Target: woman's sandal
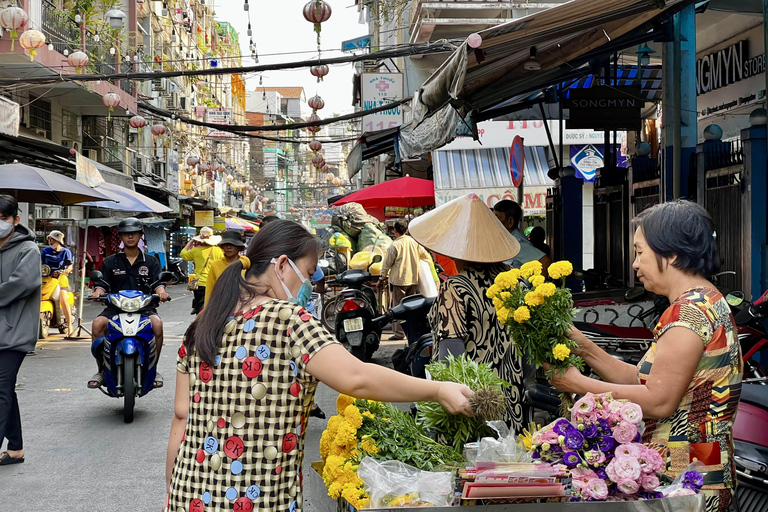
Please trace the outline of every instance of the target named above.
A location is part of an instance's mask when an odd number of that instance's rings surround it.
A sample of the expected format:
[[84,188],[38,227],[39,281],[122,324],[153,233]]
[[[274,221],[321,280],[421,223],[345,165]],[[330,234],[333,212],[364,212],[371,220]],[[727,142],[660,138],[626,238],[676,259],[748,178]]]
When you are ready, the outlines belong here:
[[24,457],[18,458],[12,458],[8,452],[3,452],[0,456],[0,466],[15,464],[23,463],[26,459]]
[[97,389],[104,385],[105,381],[102,374],[97,373],[88,381],[87,386],[90,389]]

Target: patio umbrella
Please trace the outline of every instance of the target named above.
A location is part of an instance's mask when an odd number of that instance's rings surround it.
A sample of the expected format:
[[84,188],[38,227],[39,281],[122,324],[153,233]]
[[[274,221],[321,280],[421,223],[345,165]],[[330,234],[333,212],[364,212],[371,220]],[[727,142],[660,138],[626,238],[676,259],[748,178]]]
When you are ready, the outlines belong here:
[[86,201],[103,201],[111,199],[101,193],[64,175],[19,163],[0,165],[0,193],[11,195],[21,202],[53,204],[66,206]]
[[218,223],[214,223],[214,228],[219,229],[235,230],[249,232],[256,232],[260,229],[256,225],[250,222],[243,219],[232,217],[224,217],[224,224]]
[[80,204],[83,206],[89,206],[123,211],[165,213],[174,211],[171,208],[131,189],[110,183],[104,182],[93,189],[112,199],[112,201],[94,202],[86,202]]
[[333,203],[334,207],[353,202],[361,204],[364,208],[409,207],[435,206],[434,185],[433,181],[406,176],[406,177],[393,180],[370,186],[346,196]]

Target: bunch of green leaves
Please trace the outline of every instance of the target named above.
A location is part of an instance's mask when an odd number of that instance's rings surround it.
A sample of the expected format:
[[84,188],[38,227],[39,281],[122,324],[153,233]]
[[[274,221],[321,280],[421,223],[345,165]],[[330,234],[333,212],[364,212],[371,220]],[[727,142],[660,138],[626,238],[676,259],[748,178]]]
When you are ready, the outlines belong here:
[[[563,286],[557,288],[553,295],[545,298],[542,304],[534,306],[526,305],[525,296],[532,290],[525,285],[525,281],[521,280],[515,287],[505,290],[510,293],[502,299],[504,306],[510,310],[505,326],[522,357],[539,369],[545,362],[551,366],[546,373],[547,378],[553,378],[556,371],[562,374],[570,365],[584,370],[584,362],[582,358],[573,354],[573,350],[578,348],[578,344],[567,336],[574,314],[572,292]],[[514,311],[523,306],[528,307],[530,314],[530,320],[519,323],[514,318]],[[565,345],[571,352],[565,359],[559,360],[554,357],[553,351],[558,344]]]
[[[438,402],[421,402],[417,404],[418,410],[417,419],[424,428],[434,431],[440,440],[452,446],[456,450],[461,450],[464,444],[475,440],[483,436],[492,435],[492,431],[487,427],[484,418],[450,414]],[[456,358],[449,355],[445,362],[433,362],[426,366],[434,381],[448,381],[464,384],[474,391],[478,391],[482,389],[502,389],[510,384],[496,376],[492,369],[489,365],[479,363],[468,358],[464,355]]]
[[449,447],[436,442],[427,435],[423,427],[416,423],[412,416],[406,413],[389,403],[370,401],[358,399],[355,404],[361,412],[369,412],[375,417],[363,416],[363,425],[358,431],[358,437],[373,440],[380,451],[376,454],[366,454],[380,460],[397,460],[426,471],[458,467],[466,462],[461,453]]

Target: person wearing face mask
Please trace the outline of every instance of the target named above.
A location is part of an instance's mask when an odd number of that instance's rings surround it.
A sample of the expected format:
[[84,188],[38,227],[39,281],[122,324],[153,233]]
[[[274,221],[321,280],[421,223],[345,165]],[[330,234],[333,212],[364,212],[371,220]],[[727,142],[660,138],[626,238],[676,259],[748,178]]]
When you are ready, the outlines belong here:
[[0,447],[6,438],[8,442],[5,452],[0,453],[0,466],[21,463],[25,461],[19,404],[15,389],[18,372],[26,354],[34,350],[37,341],[40,319],[40,303],[42,280],[40,269],[40,254],[31,231],[20,223],[17,199],[7,195],[0,195]]
[[303,441],[317,384],[321,382],[340,392],[362,398],[394,402],[437,401],[452,413],[471,414],[469,400],[473,392],[464,385],[413,378],[375,364],[364,363],[352,356],[305,308],[311,293],[310,276],[317,270],[319,240],[298,223],[282,220],[269,223],[253,237],[246,252],[250,265],[243,278],[243,265],[239,261],[229,265],[218,279],[209,304],[188,329],[178,355],[175,405],[168,447],[166,476],[168,492],[165,508],[171,510],[186,509],[192,500],[202,500],[210,510],[230,509],[233,501],[244,510],[285,511],[302,512],[301,470],[304,451]]

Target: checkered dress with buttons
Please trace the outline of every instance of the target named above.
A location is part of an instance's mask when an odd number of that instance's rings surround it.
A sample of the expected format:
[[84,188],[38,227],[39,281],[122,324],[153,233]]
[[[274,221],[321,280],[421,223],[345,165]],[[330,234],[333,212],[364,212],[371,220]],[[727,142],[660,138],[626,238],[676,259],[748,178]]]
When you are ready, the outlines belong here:
[[318,321],[301,307],[284,301],[271,300],[247,312],[230,317],[214,366],[204,362],[195,351],[186,352],[184,345],[179,349],[177,371],[189,374],[190,386],[189,395],[190,403],[188,423],[175,463],[171,485],[170,512],[200,512],[216,510],[302,512],[301,472],[305,430],[318,381],[305,371],[306,364],[317,351],[337,341]]

